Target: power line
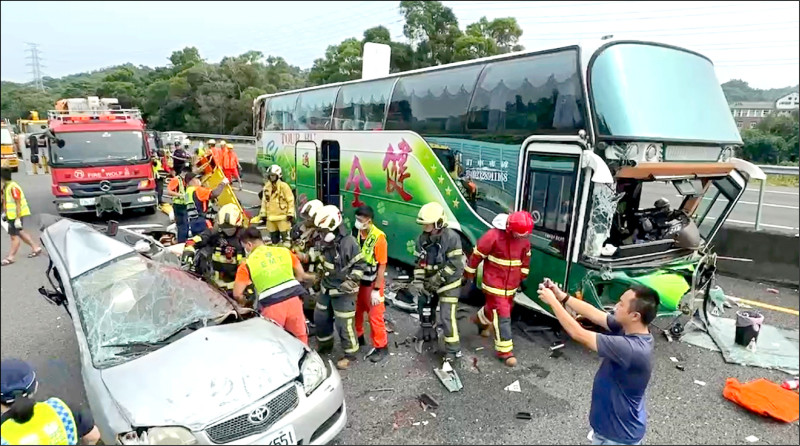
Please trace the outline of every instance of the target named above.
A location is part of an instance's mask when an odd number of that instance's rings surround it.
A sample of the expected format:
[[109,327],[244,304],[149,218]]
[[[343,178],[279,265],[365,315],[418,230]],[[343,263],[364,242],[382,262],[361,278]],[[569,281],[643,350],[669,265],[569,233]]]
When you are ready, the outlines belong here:
[[36,88],[44,92],[44,87],[42,81],[42,73],[41,68],[45,66],[41,64],[40,50],[38,49],[39,45],[34,43],[25,43],[30,47],[26,51],[30,52],[30,56],[25,57],[32,62],[26,64],[27,66],[31,66],[31,73],[33,77],[33,83]]

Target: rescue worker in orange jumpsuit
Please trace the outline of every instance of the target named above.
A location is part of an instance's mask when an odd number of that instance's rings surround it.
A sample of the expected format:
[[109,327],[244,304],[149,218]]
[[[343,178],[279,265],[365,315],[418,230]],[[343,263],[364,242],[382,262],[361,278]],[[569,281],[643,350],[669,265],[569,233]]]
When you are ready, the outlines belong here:
[[279,246],[269,246],[264,243],[260,231],[255,227],[250,226],[241,234],[240,241],[247,254],[247,260],[238,266],[233,289],[233,296],[241,305],[245,305],[245,290],[250,283],[254,286],[256,297],[256,310],[264,317],[273,320],[308,346],[308,335],[301,297],[307,293],[300,281],[314,281],[315,275],[305,273],[298,257],[287,248]]
[[201,185],[200,177],[192,173],[185,173],[186,194],[187,218],[191,233],[195,236],[200,234],[213,226],[214,215],[210,207],[210,201],[216,198],[223,192],[225,185],[229,184],[227,178],[223,178],[220,184],[213,190]]
[[529,212],[519,211],[509,215],[505,231],[493,227],[480,238],[465,269],[465,275],[469,287],[474,279],[479,263],[484,262],[481,287],[486,299],[485,305],[472,317],[472,321],[478,326],[482,336],[487,336],[492,326],[494,334],[494,344],[497,357],[504,362],[506,366],[513,367],[518,363],[514,356],[511,326],[511,312],[514,295],[529,273],[531,249],[528,237],[533,231],[533,219]]
[[357,239],[367,266],[367,270],[361,280],[356,305],[355,327],[360,345],[365,345],[364,332],[364,316],[366,312],[369,317],[370,331],[373,348],[367,356],[373,364],[379,362],[388,356],[388,340],[384,317],[385,310],[384,299],[384,276],[388,259],[388,246],[385,233],[376,227],[373,220],[374,213],[371,207],[365,205],[358,208],[355,213],[355,226],[358,231]]
[[240,192],[242,189],[242,185],[239,170],[239,160],[232,144],[228,143],[226,146],[222,163],[223,172],[229,181],[233,182],[234,178],[238,180]]

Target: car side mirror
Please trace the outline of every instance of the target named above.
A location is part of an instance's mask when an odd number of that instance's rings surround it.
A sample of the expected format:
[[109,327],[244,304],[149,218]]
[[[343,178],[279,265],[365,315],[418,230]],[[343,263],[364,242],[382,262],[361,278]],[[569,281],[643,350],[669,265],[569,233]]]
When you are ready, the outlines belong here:
[[57,306],[62,306],[66,307],[66,297],[63,293],[56,291],[52,291],[47,289],[42,285],[38,290],[41,295],[50,303]]

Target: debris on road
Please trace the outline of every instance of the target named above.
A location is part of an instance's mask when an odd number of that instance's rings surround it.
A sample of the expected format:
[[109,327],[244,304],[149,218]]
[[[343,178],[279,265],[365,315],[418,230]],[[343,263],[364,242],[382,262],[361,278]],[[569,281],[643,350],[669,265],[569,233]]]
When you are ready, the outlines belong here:
[[550,349],[552,351],[554,351],[563,348],[565,345],[563,341],[555,341],[551,344]]
[[533,418],[532,417],[531,413],[527,412],[517,412],[517,413],[515,416],[516,419],[525,420],[530,420]]
[[698,380],[694,380],[694,384],[696,384],[700,386],[705,386],[706,384],[706,382]]
[[[432,397],[426,393],[422,393],[418,398],[418,399],[423,406],[423,410],[427,410],[427,408],[434,410],[439,408],[439,403]],[[434,415],[435,418],[435,414]]]
[[450,392],[455,392],[459,391],[464,387],[457,373],[451,366],[449,362],[445,361],[441,369],[437,368],[434,368],[434,372],[437,377],[448,390]]
[[371,392],[393,392],[396,390],[393,388],[377,388],[379,389],[373,389],[369,391]]
[[681,371],[685,371],[685,367],[683,365],[679,364],[677,366],[676,364],[676,369],[680,370]]
[[480,351],[484,349],[484,347],[478,347],[474,350],[476,351]]
[[784,381],[781,385],[782,388],[789,390],[797,390],[800,385],[800,381],[797,377],[793,379]]
[[563,355],[563,350],[559,350],[561,349],[557,350],[551,351],[550,358],[554,358],[556,359],[561,357],[565,355]]
[[768,288],[765,290],[769,293],[774,294],[778,294],[780,293],[778,289],[772,288]]
[[511,384],[505,387],[504,390],[514,392],[521,392],[521,387],[518,379],[517,381],[515,381]]
[[480,373],[482,372],[478,366],[478,359],[477,357],[473,357],[472,362],[472,366]]
[[747,437],[746,438],[745,440],[751,443],[758,442],[759,440],[759,438],[755,436],[752,435]]
[[763,416],[767,416],[786,423],[795,423],[800,417],[800,397],[796,392],[784,389],[780,385],[763,378],[758,379],[745,383],[741,383],[735,378],[727,378],[722,397],[748,410]]
[[670,357],[670,359],[673,363],[677,363],[680,361],[675,357]]

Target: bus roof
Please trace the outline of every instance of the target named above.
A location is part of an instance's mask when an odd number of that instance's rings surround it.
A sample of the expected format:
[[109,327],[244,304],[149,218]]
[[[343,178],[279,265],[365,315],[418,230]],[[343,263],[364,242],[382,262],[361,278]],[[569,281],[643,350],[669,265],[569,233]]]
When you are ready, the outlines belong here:
[[380,77],[368,79],[359,79],[342,82],[326,84],[281,92],[261,95],[254,99],[254,106],[262,99],[335,87],[366,82],[376,81],[407,76],[457,67],[516,58],[543,53],[553,52],[572,48],[579,49],[583,56],[582,69],[586,67],[591,57],[585,57],[586,54],[593,54],[602,48],[612,43],[626,42],[656,45],[670,47],[692,53],[709,60],[706,56],[684,47],[657,41],[619,38],[612,37],[607,39],[596,39],[584,41],[573,45],[543,46],[528,50],[498,55],[441,65],[394,73]]

